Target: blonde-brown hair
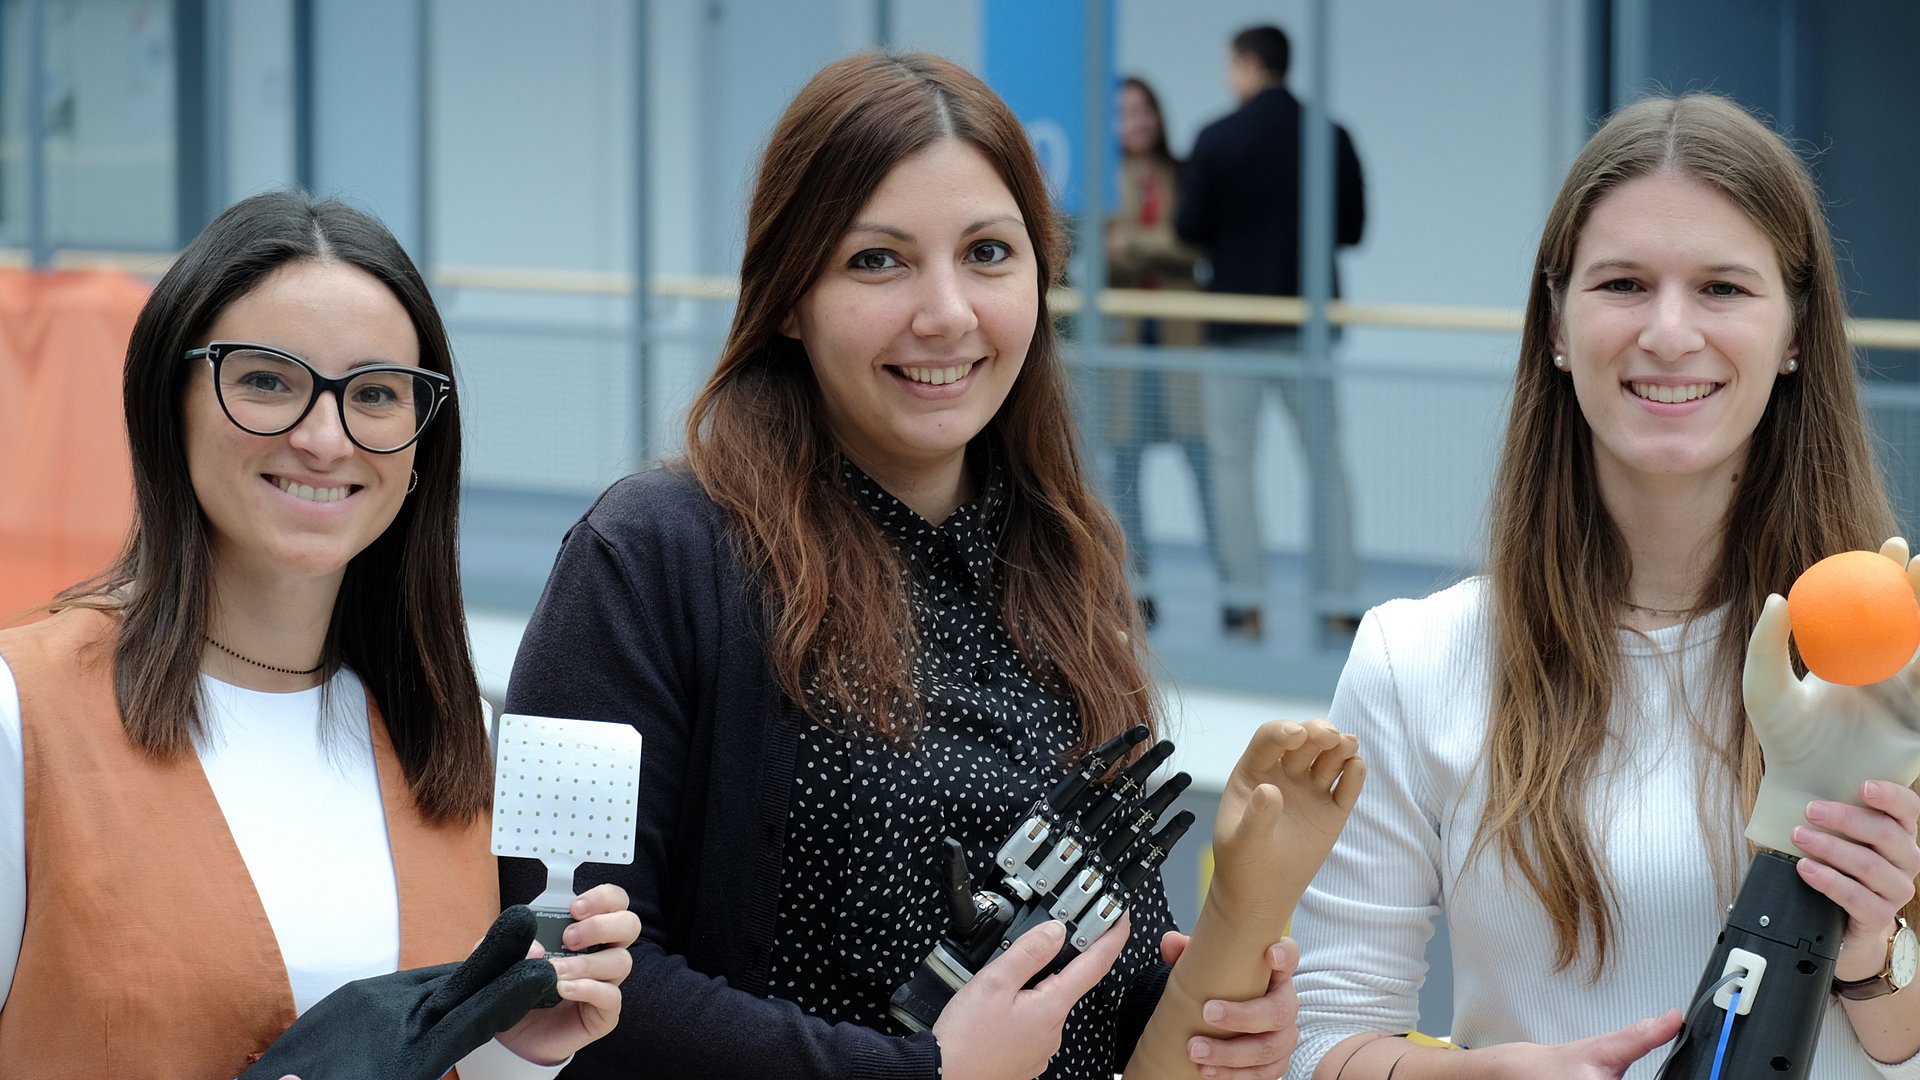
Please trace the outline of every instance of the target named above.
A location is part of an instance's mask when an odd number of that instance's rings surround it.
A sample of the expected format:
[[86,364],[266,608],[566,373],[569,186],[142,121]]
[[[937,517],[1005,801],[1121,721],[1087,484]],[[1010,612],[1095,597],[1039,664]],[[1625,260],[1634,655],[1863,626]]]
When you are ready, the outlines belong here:
[[1591,939],[1592,977],[1603,971],[1616,934],[1612,877],[1595,844],[1586,813],[1621,667],[1616,630],[1632,570],[1622,537],[1599,499],[1591,434],[1568,379],[1554,369],[1552,340],[1579,236],[1595,205],[1628,181],[1664,170],[1705,183],[1724,195],[1767,236],[1780,264],[1794,320],[1799,373],[1779,379],[1754,433],[1722,527],[1719,555],[1697,601],[1696,613],[1725,608],[1725,629],[1712,660],[1712,690],[1693,722],[1703,759],[1701,829],[1720,857],[1713,870],[1729,900],[1741,850],[1729,836],[1728,809],[1750,813],[1764,763],[1740,703],[1739,682],[1747,635],[1768,592],[1785,592],[1799,572],[1828,553],[1876,546],[1895,529],[1862,412],[1830,237],[1813,180],[1790,146],[1740,107],[1716,95],[1641,100],[1618,111],[1580,151],[1548,216],[1534,268],[1508,424],[1491,512],[1492,706],[1487,748],[1488,798],[1473,849],[1496,849],[1542,900],[1556,934],[1556,969],[1568,968]]
[[1038,321],[1028,355],[1007,399],[981,435],[1007,471],[1007,518],[997,551],[1000,608],[1008,633],[1032,672],[1078,705],[1084,745],[1098,743],[1155,715],[1139,621],[1123,571],[1121,533],[1095,494],[1080,456],[1057,335],[1046,299],[1064,256],[1063,236],[1025,131],[1007,106],[975,76],[938,56],[870,52],[849,57],[824,68],[801,90],[776,126],[761,162],[750,205],[738,305],[720,362],[689,410],[686,458],[704,490],[731,515],[738,551],[763,591],[774,674],[785,693],[821,722],[809,684],[844,717],[856,717],[889,739],[908,740],[919,722],[910,671],[917,642],[902,582],[903,564],[865,511],[838,481],[840,453],[825,423],[817,383],[800,342],[780,335],[778,326],[822,272],[861,207],[897,163],[945,139],[961,139],[985,153],[1017,202],[1038,262]]

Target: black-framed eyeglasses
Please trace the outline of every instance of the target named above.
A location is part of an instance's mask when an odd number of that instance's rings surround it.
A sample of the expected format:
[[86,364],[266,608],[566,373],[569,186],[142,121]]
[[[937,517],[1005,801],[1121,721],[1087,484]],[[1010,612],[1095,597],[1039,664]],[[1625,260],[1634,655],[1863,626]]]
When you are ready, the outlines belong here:
[[358,367],[342,378],[326,377],[301,358],[273,346],[242,342],[217,341],[185,353],[183,360],[207,359],[219,402],[230,421],[242,430],[261,436],[279,436],[302,422],[325,391],[333,393],[346,436],[360,449],[379,454],[395,453],[414,443],[453,392],[453,380],[447,375],[413,366],[385,364]]

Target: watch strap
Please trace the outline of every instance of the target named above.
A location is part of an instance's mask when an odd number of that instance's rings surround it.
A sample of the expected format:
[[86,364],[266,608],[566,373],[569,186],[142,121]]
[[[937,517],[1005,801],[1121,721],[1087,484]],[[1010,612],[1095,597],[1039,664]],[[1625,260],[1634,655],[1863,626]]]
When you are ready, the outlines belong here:
[[1894,985],[1889,972],[1884,971],[1864,979],[1847,981],[1835,979],[1832,985],[1832,991],[1841,998],[1849,1000],[1868,1000],[1892,994],[1899,988]]
[[1893,994],[1903,988],[1893,980],[1893,962],[1896,948],[1902,934],[1912,934],[1905,919],[1899,918],[1888,940],[1886,957],[1881,971],[1873,976],[1857,980],[1834,980],[1831,987],[1833,993],[1846,1000],[1869,1000]]

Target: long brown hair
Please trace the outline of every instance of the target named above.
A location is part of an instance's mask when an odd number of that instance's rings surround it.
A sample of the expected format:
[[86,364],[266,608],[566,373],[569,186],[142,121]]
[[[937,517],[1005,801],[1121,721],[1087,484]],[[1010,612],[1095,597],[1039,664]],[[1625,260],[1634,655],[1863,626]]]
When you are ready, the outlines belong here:
[[[159,281],[135,323],[125,361],[123,390],[135,495],[135,521],[126,550],[102,576],[63,592],[50,606],[85,606],[115,611],[120,622],[114,669],[117,700],[128,739],[162,760],[188,752],[207,727],[198,700],[200,658],[206,641],[213,576],[206,522],[194,494],[186,458],[181,408],[190,370],[182,355],[202,339],[221,311],[281,266],[300,261],[339,261],[365,272],[390,289],[412,319],[424,368],[452,375],[452,353],[442,321],[417,269],[391,234],[370,215],[338,201],[285,190],[250,197],[227,209],[196,237]],[[322,670],[353,667],[377,702],[418,807],[431,821],[470,820],[490,805],[491,757],[479,712],[480,696],[465,628],[457,552],[461,436],[457,395],[446,402],[416,446],[417,485],[386,530],[348,563],[328,628]]]
[[1181,162],[1171,152],[1164,114],[1157,94],[1143,78],[1136,76],[1127,76],[1120,81],[1122,89],[1132,89],[1140,93],[1153,114],[1156,127],[1156,136],[1154,144],[1147,151],[1149,157],[1160,163],[1178,168]]
[[1599,498],[1590,431],[1568,380],[1554,369],[1552,340],[1580,233],[1595,205],[1630,180],[1665,170],[1708,184],[1731,200],[1768,238],[1781,265],[1799,349],[1798,375],[1779,378],[1753,437],[1721,530],[1720,551],[1695,611],[1725,610],[1725,628],[1713,656],[1711,704],[1693,722],[1703,752],[1701,829],[1716,853],[1715,878],[1730,900],[1740,846],[1728,838],[1728,810],[1750,813],[1764,763],[1740,702],[1739,682],[1747,638],[1768,592],[1785,592],[1799,572],[1827,554],[1875,545],[1895,531],[1862,412],[1830,237],[1812,178],[1792,149],[1742,108],[1717,95],[1639,100],[1616,113],[1577,156],[1548,216],[1534,269],[1508,427],[1494,492],[1491,539],[1493,698],[1487,752],[1490,791],[1473,849],[1494,848],[1542,899],[1556,934],[1556,970],[1571,966],[1590,932],[1594,978],[1602,971],[1616,935],[1612,876],[1595,845],[1585,811],[1621,668],[1616,628],[1631,572],[1628,550]]
[[837,481],[841,455],[825,423],[819,390],[803,347],[776,328],[817,279],[860,208],[897,163],[944,139],[961,139],[980,149],[995,166],[1018,205],[1038,260],[1039,316],[1030,350],[1005,402],[980,436],[1006,469],[1007,517],[997,552],[1003,620],[1021,656],[1039,677],[1077,703],[1087,746],[1154,717],[1155,700],[1146,672],[1142,629],[1124,577],[1120,531],[1093,491],[1078,448],[1057,336],[1046,300],[1064,253],[1061,232],[1025,132],[1006,105],[972,74],[936,56],[874,53],[857,54],[826,67],[800,91],[775,128],[761,162],[750,206],[738,306],[719,364],[689,410],[687,459],[704,489],[732,516],[738,552],[763,589],[775,676],[785,693],[823,724],[807,693],[809,683],[844,716],[856,716],[895,742],[910,739],[919,723],[910,671],[917,643],[902,581],[903,564],[866,513]]

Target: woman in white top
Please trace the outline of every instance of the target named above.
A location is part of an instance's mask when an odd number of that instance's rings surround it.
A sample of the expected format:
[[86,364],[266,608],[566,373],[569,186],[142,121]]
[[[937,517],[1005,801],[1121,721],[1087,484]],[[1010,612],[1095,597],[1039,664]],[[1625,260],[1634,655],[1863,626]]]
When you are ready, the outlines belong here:
[[[251,197],[226,211],[189,246],[155,288],[132,333],[124,389],[137,501],[135,530],[117,566],[57,599],[51,619],[0,635],[0,1039],[7,1076],[87,1075],[97,1054],[116,1076],[235,1076],[276,1039],[285,1059],[280,1027],[349,982],[394,972],[405,956],[460,960],[500,909],[486,837],[492,770],[485,721],[465,632],[457,554],[460,429],[447,336],[420,274],[378,221],[338,202],[284,192]],[[467,1078],[553,1076],[573,1051],[614,1027],[638,925],[621,890],[608,885],[577,900],[568,946],[606,950],[552,960],[560,1005],[492,1017],[460,1071]],[[80,921],[86,888],[64,883],[73,913],[45,900],[51,881],[76,882],[100,853],[50,850],[61,795],[78,788],[103,814],[134,788],[164,793],[154,820],[125,844],[99,839],[117,864],[99,870],[103,889],[150,879],[166,894],[121,897],[106,928]],[[305,1045],[393,1044],[402,1056],[417,1052],[422,1032],[382,1030],[363,983],[346,1011],[361,1031],[304,1031]],[[106,776],[50,774],[47,758],[77,744],[131,765]],[[210,910],[183,918],[163,905],[227,863],[240,859]],[[58,978],[69,940],[102,943],[110,977]],[[91,680],[98,689],[68,714],[106,733],[85,744],[49,727],[49,712]],[[79,635],[111,664],[74,657],[70,671],[44,645]],[[247,968],[222,953],[250,935],[264,939],[266,964]],[[259,1021],[247,1032],[205,1018],[228,1008]],[[403,992],[409,981],[388,981],[374,994]],[[449,1002],[479,988],[442,987]]]
[[[1653,1077],[1693,995],[1749,856],[1741,835],[1764,766],[1739,696],[1747,637],[1765,598],[1828,553],[1876,546],[1894,527],[1866,435],[1830,240],[1809,172],[1780,138],[1724,98],[1693,94],[1638,102],[1614,115],[1576,159],[1545,224],[1531,286],[1509,424],[1494,493],[1488,573],[1422,600],[1387,603],[1364,620],[1329,717],[1370,755],[1371,779],[1339,843],[1297,913],[1302,1042],[1289,1074],[1297,1080]],[[1844,908],[1848,919],[1835,979],[1868,979],[1881,971],[1902,909],[1912,918],[1920,795],[1892,784],[1867,783],[1860,807],[1814,801],[1794,838],[1800,878]],[[1811,1078],[1920,1077],[1920,989],[1828,1007]],[[1473,1050],[1445,1050],[1391,1037],[1413,1029],[1434,916],[1448,919],[1455,982],[1450,1035]]]

